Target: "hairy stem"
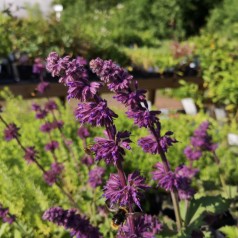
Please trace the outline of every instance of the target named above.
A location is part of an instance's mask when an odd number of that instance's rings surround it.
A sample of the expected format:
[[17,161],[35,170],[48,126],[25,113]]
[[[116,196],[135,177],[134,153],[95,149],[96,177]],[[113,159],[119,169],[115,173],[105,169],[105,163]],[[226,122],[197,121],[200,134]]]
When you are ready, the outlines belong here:
[[[75,154],[70,146],[70,145],[67,144],[67,139],[61,128],[57,127],[58,130],[60,134],[62,139],[63,145],[67,152],[69,157],[71,156],[69,155],[71,155],[74,161],[78,174],[80,173],[80,171],[79,164],[75,155]],[[52,109],[51,113],[53,117],[54,120],[57,121],[58,121],[54,111]],[[47,99],[48,103],[50,100],[47,90],[45,91]],[[43,81],[43,77],[41,74],[41,80],[43,83],[44,79]]]
[[[126,186],[127,182],[126,184],[126,177],[122,167],[122,165],[120,161],[117,161],[116,167],[117,167],[118,174],[121,182],[123,186]],[[133,216],[129,215],[128,218],[130,226],[131,232],[131,234],[135,234],[135,227],[134,223]],[[133,211],[132,205],[129,205],[129,210],[130,214],[134,212]]]
[[[126,176],[123,169],[121,161],[117,161],[116,164],[117,171],[121,182],[122,186],[126,186],[127,184],[126,180]],[[131,234],[135,234],[135,227],[133,218],[130,214],[128,217],[128,218],[131,231]],[[111,131],[109,127],[106,127],[106,129],[108,133],[109,138],[113,140],[115,135],[111,135]],[[132,213],[133,213],[133,210],[132,205],[129,205],[129,212]]]
[[[79,208],[78,204],[74,201],[73,197],[62,188],[60,184],[56,182],[57,187],[58,187],[63,194],[66,195],[73,206],[79,209]],[[40,170],[41,170],[43,174],[47,172],[46,171],[40,163],[36,160],[34,160],[34,162]],[[26,148],[23,145],[18,137],[15,137],[16,140],[18,145],[19,145],[24,152],[26,152]],[[6,127],[8,127],[8,123],[4,120],[2,116],[0,114],[0,119]]]
[[[174,209],[176,221],[177,226],[177,230],[180,231],[182,227],[182,221],[179,204],[178,193],[177,189],[175,188],[170,192],[171,194],[171,196]],[[156,135],[155,129],[152,127],[150,127],[151,133],[153,134],[157,141],[158,145],[159,153],[162,160],[163,165],[166,172],[168,172],[172,169],[170,169],[168,161],[166,156],[163,150],[160,145],[159,140],[159,139]]]
[[213,157],[215,162],[218,166],[219,175],[220,181],[224,191],[227,195],[229,197],[230,197],[229,192],[228,193],[227,188],[223,174],[221,170],[220,160],[217,155],[215,151],[213,151]]

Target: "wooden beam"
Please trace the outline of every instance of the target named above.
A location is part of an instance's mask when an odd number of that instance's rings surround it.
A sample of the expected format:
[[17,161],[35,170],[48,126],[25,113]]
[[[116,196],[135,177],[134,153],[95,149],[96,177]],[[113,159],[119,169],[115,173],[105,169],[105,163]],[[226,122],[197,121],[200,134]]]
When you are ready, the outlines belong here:
[[[180,78],[174,78],[170,77],[172,78],[149,78],[147,79],[135,78],[138,82],[139,84],[139,88],[147,89],[149,92],[149,97],[148,99],[152,101],[152,105],[155,99],[155,92],[157,89],[170,88],[176,88],[180,86],[179,81]],[[38,97],[45,97],[45,95],[36,94],[34,97],[32,95],[38,83],[23,82],[19,82],[14,84],[0,85],[0,89],[1,91],[4,87],[8,87],[13,94],[14,95],[20,95],[24,98],[28,99]],[[61,84],[57,83],[50,83],[50,87],[47,92],[48,96],[51,97],[66,97],[67,91],[67,87]],[[203,81],[201,77],[185,77],[184,80],[189,83],[194,83],[199,85],[200,88],[203,84]],[[107,87],[103,86],[100,91],[100,93],[108,93],[110,92]]]

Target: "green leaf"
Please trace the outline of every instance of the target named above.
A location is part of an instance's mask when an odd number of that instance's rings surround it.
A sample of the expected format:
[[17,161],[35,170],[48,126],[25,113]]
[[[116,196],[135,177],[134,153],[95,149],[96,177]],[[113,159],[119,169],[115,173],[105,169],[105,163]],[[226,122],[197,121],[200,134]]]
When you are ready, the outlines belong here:
[[198,199],[194,198],[195,199],[191,200],[190,204],[185,220],[185,224],[191,224],[191,223],[196,221],[197,220],[202,216],[204,212],[219,213],[221,213],[227,210],[229,206],[230,202],[229,200],[224,198],[219,195],[217,196],[209,196],[197,198]]
[[238,227],[234,226],[225,226],[219,229],[219,230],[225,234],[227,238],[237,238],[238,236]]

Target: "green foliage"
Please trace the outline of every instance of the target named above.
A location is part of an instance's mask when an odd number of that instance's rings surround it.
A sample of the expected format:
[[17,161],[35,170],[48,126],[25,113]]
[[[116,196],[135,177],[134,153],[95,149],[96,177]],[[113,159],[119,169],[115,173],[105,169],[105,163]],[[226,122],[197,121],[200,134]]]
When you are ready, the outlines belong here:
[[213,9],[207,23],[207,27],[206,28],[208,32],[215,33],[219,32],[230,37],[237,37],[238,35],[238,24],[237,26],[238,17],[237,13],[238,9],[238,5],[236,0],[223,0],[217,7]]
[[211,10],[217,7],[222,0],[198,0],[200,1],[194,0],[189,0],[191,1],[183,0],[178,0],[177,3],[181,10],[181,14],[180,14],[182,22],[182,26],[185,32],[186,32],[186,36],[189,36],[198,34],[201,28],[205,26],[206,21],[209,16]]
[[[17,237],[68,237],[68,233],[56,226],[42,221],[41,216],[46,209],[53,206],[61,206],[69,209],[72,205],[56,186],[49,187],[44,181],[41,173],[34,164],[27,165],[23,158],[23,153],[14,141],[8,142],[1,140],[0,181],[1,185],[0,189],[1,203],[10,208],[10,212],[17,215],[18,224],[11,226],[4,224],[0,226],[0,233],[4,238],[13,237],[13,233]],[[63,177],[65,189],[73,195],[81,210],[90,220],[95,225],[99,225],[101,231],[105,237],[114,237],[110,227],[111,214],[101,214],[97,209],[98,205],[105,208],[101,187],[93,190],[87,185],[88,175],[88,168],[80,164],[80,174],[75,169],[74,161],[68,160],[68,155],[62,146],[57,153],[61,161],[64,161],[65,171]],[[220,192],[220,183],[218,179],[219,172],[212,159],[211,154],[204,154],[203,158],[196,162],[195,166],[200,169],[200,174],[194,182],[199,196],[191,202],[192,206],[184,219],[191,229],[185,232],[191,232],[193,227],[199,227],[200,215],[205,211],[221,213],[228,205],[227,200],[218,196]],[[35,145],[39,153],[39,161],[47,170],[53,159],[49,153],[45,152],[43,148],[48,139],[39,129],[41,122],[34,119],[33,113],[29,113],[31,102],[24,101],[20,98],[12,97],[8,91],[3,91],[0,96],[7,99],[2,116],[9,122],[14,122],[21,127],[21,140],[24,145]],[[189,142],[189,138],[197,126],[203,121],[207,119],[207,115],[201,114],[195,117],[173,114],[168,117],[161,117],[162,129],[162,134],[169,130],[174,131],[174,136],[179,142],[169,149],[167,156],[172,169],[182,163],[187,163],[183,153],[184,148]],[[151,186],[156,185],[151,179],[152,166],[160,160],[159,156],[152,155],[143,153],[142,149],[138,147],[137,140],[149,133],[144,129],[138,129],[133,122],[125,117],[124,113],[117,110],[120,120],[115,120],[116,125],[119,130],[128,130],[132,132],[132,150],[127,152],[124,164],[126,173],[130,173],[135,170],[140,170]],[[238,166],[233,166],[237,155],[227,146],[226,136],[229,131],[238,132],[237,123],[221,126],[215,120],[210,120],[212,124],[211,133],[219,144],[218,155],[221,161],[221,167],[226,168],[222,172],[227,183],[237,184],[238,178]],[[78,159],[84,154],[82,148],[82,141],[77,137],[76,132],[79,125],[75,122],[71,107],[62,105],[58,102],[61,118],[65,121],[64,132],[67,137],[73,139],[73,149]],[[93,137],[102,135],[104,129],[90,128],[92,136],[89,140],[89,144],[93,142]],[[54,132],[53,137],[62,143],[61,138],[58,132]],[[110,172],[116,172],[112,167],[106,166],[108,176]],[[0,123],[0,135],[5,127]],[[214,185],[205,187],[205,182],[209,183]],[[101,166],[105,167],[105,162],[100,162]],[[231,197],[237,196],[232,192]],[[208,199],[203,198],[209,194]],[[37,102],[43,103],[44,99]]]
[[217,35],[204,34],[202,36],[192,39],[192,41],[196,46],[196,52],[199,57],[201,64],[202,72],[202,76],[205,82],[204,86],[206,90],[204,96],[205,99],[209,99],[218,104],[228,106],[233,106],[237,105],[238,101],[238,84],[236,78],[238,68],[238,64],[237,57],[236,53],[238,46],[237,42],[232,40],[228,38]]
[[136,46],[132,48],[123,48],[123,50],[131,62],[131,65],[137,68],[147,70],[153,69],[159,73],[163,73],[166,68],[175,66],[178,62],[178,60],[174,59],[172,56],[170,46],[171,46],[171,42],[169,41],[167,42],[163,42],[163,44],[155,48],[147,47],[136,47]]
[[238,228],[235,226],[225,226],[219,229],[219,230],[226,235],[227,238],[234,238],[238,237]]

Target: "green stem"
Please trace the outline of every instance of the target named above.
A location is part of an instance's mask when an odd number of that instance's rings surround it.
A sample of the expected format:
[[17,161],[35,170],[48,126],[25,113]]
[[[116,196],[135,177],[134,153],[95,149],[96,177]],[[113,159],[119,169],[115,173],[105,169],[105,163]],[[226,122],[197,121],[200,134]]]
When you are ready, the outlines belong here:
[[[181,230],[182,226],[182,221],[179,204],[178,193],[177,189],[175,188],[170,192],[171,194],[171,196],[174,210],[175,214],[177,229],[178,233]],[[167,172],[171,171],[167,158],[161,147],[159,140],[156,135],[155,129],[152,127],[150,127],[151,132],[157,140],[159,153],[162,160],[163,165],[166,172]]]
[[219,175],[220,181],[224,191],[227,195],[229,198],[230,196],[230,195],[228,191],[227,192],[227,187],[226,185],[224,176],[221,169],[220,159],[218,157],[215,151],[213,151],[213,156],[215,157],[213,157],[215,162],[218,166]]

